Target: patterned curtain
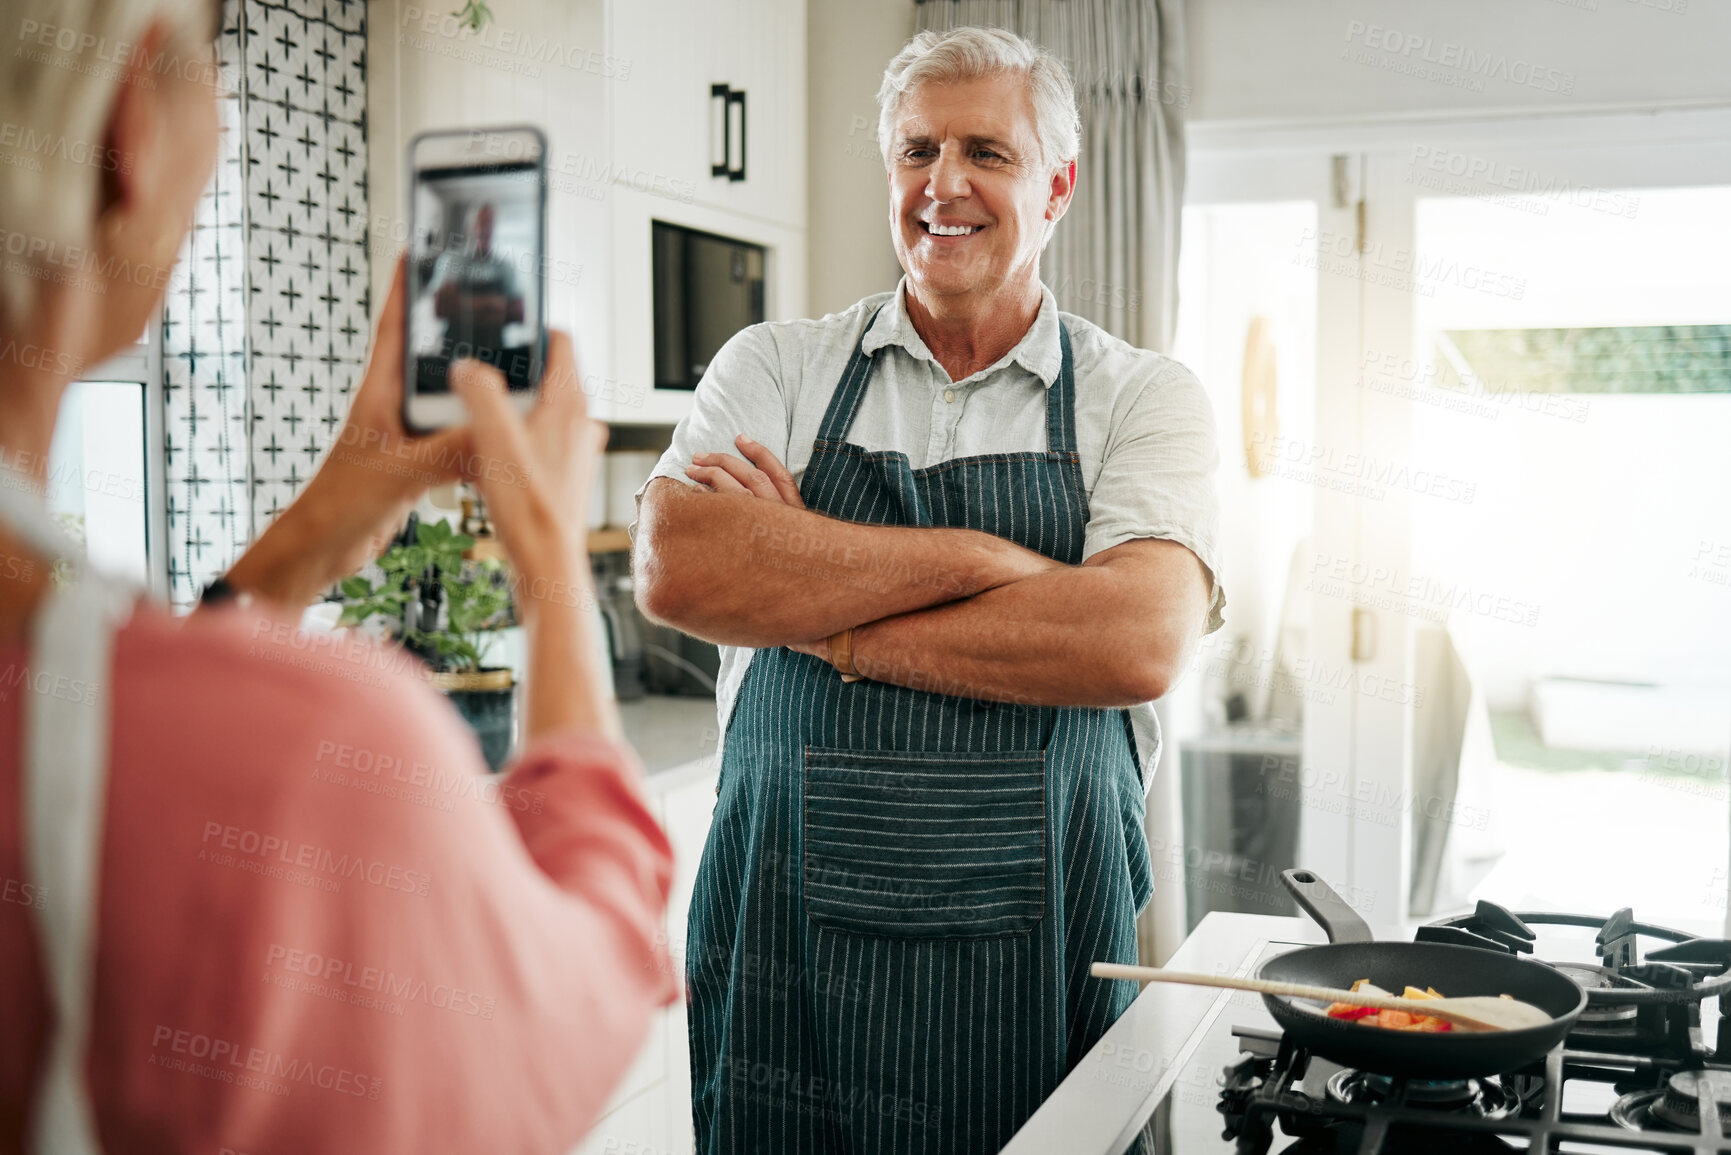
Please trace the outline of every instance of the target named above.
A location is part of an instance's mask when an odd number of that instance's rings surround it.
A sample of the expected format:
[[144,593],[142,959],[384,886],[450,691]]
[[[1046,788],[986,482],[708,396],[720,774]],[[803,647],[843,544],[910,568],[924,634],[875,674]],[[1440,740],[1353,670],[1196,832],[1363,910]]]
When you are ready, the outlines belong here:
[[298,493],[335,436],[362,368],[370,335],[366,122],[366,25],[364,0],[226,0],[218,53],[227,85],[222,154],[175,272],[162,317],[170,594],[176,606],[191,606],[204,584],[226,570],[253,537]]
[[1176,280],[1185,160],[1183,120],[1190,93],[1186,73],[1181,0],[917,0],[917,28],[941,31],[968,25],[1001,26],[1038,43],[1066,61],[1075,81],[1083,130],[1076,196],[1043,257],[1042,276],[1063,308],[1084,317],[1134,345],[1165,352],[1171,345],[1176,307]]

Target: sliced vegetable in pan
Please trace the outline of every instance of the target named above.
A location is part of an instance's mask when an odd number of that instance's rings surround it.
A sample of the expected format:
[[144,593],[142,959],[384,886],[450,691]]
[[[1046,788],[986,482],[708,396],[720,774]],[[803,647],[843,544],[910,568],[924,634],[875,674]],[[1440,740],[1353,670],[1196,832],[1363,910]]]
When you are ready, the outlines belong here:
[[[1349,1021],[1355,1021],[1386,1029],[1416,1032],[1446,1032],[1455,1029],[1450,1022],[1433,1016],[1415,1015],[1404,1011],[1370,1008],[1337,1002],[1330,1005],[1326,1013],[1329,1017]],[[1446,997],[1432,988],[1421,989],[1408,985],[1399,997],[1411,1000],[1440,999]],[[1391,993],[1373,984],[1367,979],[1360,979],[1352,984],[1351,991],[1390,997]],[[1503,998],[1513,997],[1504,993]]]

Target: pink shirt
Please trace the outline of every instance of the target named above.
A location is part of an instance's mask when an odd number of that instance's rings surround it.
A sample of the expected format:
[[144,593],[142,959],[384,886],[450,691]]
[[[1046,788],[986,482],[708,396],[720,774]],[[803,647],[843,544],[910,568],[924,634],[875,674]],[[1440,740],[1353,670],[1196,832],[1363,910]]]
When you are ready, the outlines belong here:
[[[486,776],[473,735],[397,650],[310,638],[243,609],[180,618],[141,608],[117,639],[112,684],[113,715],[91,1037],[85,1066],[104,1150],[112,1152],[293,1153],[567,1152],[591,1125],[646,1035],[653,1012],[678,990],[660,926],[672,876],[669,845],[639,796],[634,757],[619,744],[570,732],[537,741],[502,779]],[[29,669],[26,647],[0,644],[0,1155],[21,1152],[50,1024],[31,905],[55,902],[27,881],[20,842],[21,701],[31,692],[80,695],[85,689]]]

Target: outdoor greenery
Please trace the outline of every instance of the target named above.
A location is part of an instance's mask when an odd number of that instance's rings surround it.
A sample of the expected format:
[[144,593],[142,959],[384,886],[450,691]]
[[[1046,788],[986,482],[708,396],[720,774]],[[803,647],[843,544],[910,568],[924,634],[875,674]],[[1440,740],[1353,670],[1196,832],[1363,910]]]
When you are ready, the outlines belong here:
[[383,618],[408,649],[442,672],[478,672],[488,632],[509,624],[511,602],[506,570],[498,560],[468,560],[462,555],[476,543],[474,537],[454,532],[445,520],[418,524],[414,543],[394,545],[375,563],[384,575],[378,585],[360,575],[345,579],[340,586],[344,607],[338,625],[356,625],[376,616]]
[[1606,394],[1655,394],[1731,392],[1731,324],[1465,330],[1449,330],[1444,335],[1487,388],[1532,392]]

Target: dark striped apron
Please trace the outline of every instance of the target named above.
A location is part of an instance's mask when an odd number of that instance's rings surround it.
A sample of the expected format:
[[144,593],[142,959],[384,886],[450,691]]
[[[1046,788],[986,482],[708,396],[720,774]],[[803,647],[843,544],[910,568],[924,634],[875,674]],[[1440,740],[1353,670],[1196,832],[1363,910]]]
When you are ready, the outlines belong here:
[[[687,932],[694,1120],[699,1153],[996,1152],[1134,999],[1136,985],[1090,978],[1090,961],[1136,962],[1135,916],[1152,895],[1150,864],[1142,824],[1144,797],[1127,711],[1018,706],[864,680],[848,684],[820,659],[779,647],[755,652],[729,720],[714,819],[698,872]],[[807,507],[836,518],[884,525],[976,528],[1074,565],[1082,560],[1088,509],[1073,425],[1074,380],[1069,333],[1061,328],[1062,370],[1048,393],[1048,451],[958,457],[915,472],[901,452],[869,451],[845,441],[874,366],[858,344],[830,402],[800,489]]]

